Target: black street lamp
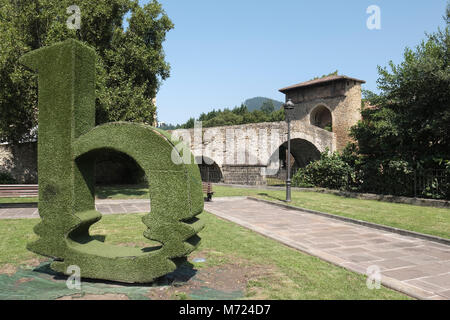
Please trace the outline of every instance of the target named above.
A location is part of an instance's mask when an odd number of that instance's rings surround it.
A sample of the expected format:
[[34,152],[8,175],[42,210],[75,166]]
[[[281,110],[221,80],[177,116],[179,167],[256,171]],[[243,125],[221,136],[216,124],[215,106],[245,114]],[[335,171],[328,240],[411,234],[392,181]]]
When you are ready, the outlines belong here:
[[285,118],[287,122],[288,126],[288,144],[287,165],[287,170],[286,191],[286,202],[291,202],[291,171],[290,173],[291,165],[291,151],[290,124],[291,120],[292,112],[293,111],[295,106],[291,99],[289,99],[288,102],[283,105],[283,107],[285,111]]

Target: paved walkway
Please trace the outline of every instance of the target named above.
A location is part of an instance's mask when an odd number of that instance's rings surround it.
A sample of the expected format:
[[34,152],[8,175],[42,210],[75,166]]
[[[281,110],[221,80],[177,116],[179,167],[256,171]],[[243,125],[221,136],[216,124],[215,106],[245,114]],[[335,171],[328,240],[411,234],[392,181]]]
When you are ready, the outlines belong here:
[[[133,213],[150,212],[150,204],[149,200],[96,200],[96,209],[103,214],[114,214]],[[29,208],[0,208],[0,219],[12,219],[35,218],[39,218],[39,215],[37,207],[32,208],[28,207]]]
[[244,198],[238,199],[216,199],[212,203],[205,203],[205,210],[222,218],[234,222],[299,250],[359,273],[366,274],[368,267],[376,266],[381,270],[382,283],[387,286],[401,291],[419,299],[450,299],[450,246],[366,227],[296,210],[281,207]]

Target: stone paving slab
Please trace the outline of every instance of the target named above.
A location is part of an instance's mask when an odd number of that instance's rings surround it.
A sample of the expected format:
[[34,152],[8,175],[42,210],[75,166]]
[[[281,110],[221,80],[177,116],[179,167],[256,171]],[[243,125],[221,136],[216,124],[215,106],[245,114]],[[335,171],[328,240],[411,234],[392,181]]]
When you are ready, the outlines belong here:
[[[113,214],[136,213],[150,212],[150,200],[96,200],[96,209],[103,214]],[[0,219],[14,219],[35,218],[39,218],[38,208],[0,208]]]
[[450,299],[450,246],[430,241],[389,232],[292,209],[277,206],[244,198],[234,199],[223,199],[215,198],[213,202],[205,203],[205,210],[219,217],[231,221],[304,252],[310,254],[337,265],[362,274],[366,274],[369,267],[377,266],[381,273],[382,283],[386,286],[403,292],[418,299]]

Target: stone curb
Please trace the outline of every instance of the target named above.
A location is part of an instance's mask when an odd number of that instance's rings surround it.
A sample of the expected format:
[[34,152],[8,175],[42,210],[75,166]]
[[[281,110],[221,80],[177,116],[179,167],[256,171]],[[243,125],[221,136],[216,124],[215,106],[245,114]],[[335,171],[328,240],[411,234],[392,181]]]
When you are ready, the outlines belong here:
[[390,232],[419,239],[431,241],[450,246],[450,239],[447,239],[435,236],[429,235],[407,230],[397,228],[373,223],[350,218],[331,214],[293,206],[286,204],[256,198],[252,197],[247,197],[247,199],[266,203],[273,205],[282,207],[294,210],[308,213],[322,216],[346,222],[364,226],[376,229]]

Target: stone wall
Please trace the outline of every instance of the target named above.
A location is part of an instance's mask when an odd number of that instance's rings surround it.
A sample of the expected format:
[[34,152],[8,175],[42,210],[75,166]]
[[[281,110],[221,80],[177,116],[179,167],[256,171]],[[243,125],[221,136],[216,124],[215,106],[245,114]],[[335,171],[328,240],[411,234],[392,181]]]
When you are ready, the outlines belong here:
[[357,81],[343,80],[324,84],[313,87],[300,88],[287,93],[286,98],[291,100],[296,104],[294,112],[294,119],[305,123],[314,124],[311,118],[316,108],[325,107],[330,110],[332,117],[332,125],[335,136],[335,146],[336,150],[342,150],[351,140],[349,136],[350,128],[356,124],[361,118],[361,84]]
[[345,81],[334,81],[332,82],[326,83],[313,86],[309,86],[301,87],[291,91],[287,92],[287,99],[291,99],[294,104],[300,104],[314,100],[321,99],[326,99],[341,96],[345,96],[346,92],[346,85]]
[[[192,129],[185,129],[170,131],[174,136],[179,138],[185,142],[196,157],[204,156],[210,159],[220,167],[227,165],[237,165],[266,166],[269,164],[274,153],[278,152],[278,148],[287,142],[287,126],[286,122],[272,122],[268,123],[261,123],[232,126],[226,126],[214,128],[203,128],[202,131],[196,132]],[[313,148],[322,153],[327,148],[334,152],[335,148],[335,135],[332,133],[318,127],[312,125],[304,118],[300,120],[292,121],[291,126],[291,140],[302,140]]]
[[346,146],[348,142],[351,142],[351,139],[349,135],[351,127],[355,125],[358,121],[362,119],[361,114],[361,86],[359,83],[353,84],[350,83],[347,87],[346,97],[341,103],[338,108],[335,109],[333,113],[333,118],[335,122],[333,126],[333,131],[336,135],[336,146],[337,150],[342,150]]
[[14,146],[8,145],[0,145],[0,171],[9,172],[16,181],[21,184],[37,184],[38,180],[37,175],[37,142],[31,142],[29,143],[25,143]]
[[265,176],[261,173],[265,168],[265,166],[249,166],[241,165],[243,166],[233,165],[224,165],[222,168],[223,179],[225,184],[240,184],[257,186],[266,185],[266,180]]
[[[7,145],[0,145],[0,172],[8,172],[15,179],[17,183],[24,184],[38,184],[37,155],[37,143],[34,142],[20,144],[15,146]],[[140,167],[136,164],[134,160],[123,154],[106,152],[98,157],[96,167],[96,182],[99,184],[132,184],[145,183],[145,174]]]
[[[210,165],[216,164],[221,171],[224,183],[237,184],[262,185],[266,184],[266,177],[262,172],[272,176],[277,175],[280,164],[279,148],[287,144],[287,122],[272,122],[210,128],[195,131],[191,129],[170,131],[174,136],[179,138],[186,143],[197,159],[203,158],[208,160]],[[306,117],[300,120],[292,121],[291,126],[291,152],[300,166],[306,165],[309,161],[318,159],[323,151],[327,149],[335,151],[335,134],[310,124]]]

